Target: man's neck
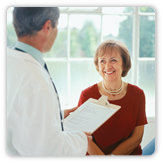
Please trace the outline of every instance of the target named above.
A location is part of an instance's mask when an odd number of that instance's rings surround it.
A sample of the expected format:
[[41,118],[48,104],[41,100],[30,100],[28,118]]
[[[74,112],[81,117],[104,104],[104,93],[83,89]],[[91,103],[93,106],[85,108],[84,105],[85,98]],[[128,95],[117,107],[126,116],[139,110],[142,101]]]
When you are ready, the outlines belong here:
[[40,42],[42,42],[40,38],[37,36],[22,36],[24,37],[19,37],[18,40],[19,41],[29,45],[35,48],[43,53],[43,44]]

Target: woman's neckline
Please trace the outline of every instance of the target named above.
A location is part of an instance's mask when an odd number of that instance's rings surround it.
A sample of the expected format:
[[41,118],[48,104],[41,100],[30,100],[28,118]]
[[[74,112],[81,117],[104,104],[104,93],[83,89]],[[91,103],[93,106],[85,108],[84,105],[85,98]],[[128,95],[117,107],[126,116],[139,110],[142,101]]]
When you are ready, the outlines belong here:
[[[117,101],[121,101],[122,100],[128,95],[129,91],[130,84],[128,82],[127,85],[127,92],[126,93],[122,98],[114,100],[109,100],[108,98],[108,101],[113,101],[113,102]],[[96,87],[99,95],[102,96],[102,95],[99,91],[98,87],[98,83],[96,83]]]

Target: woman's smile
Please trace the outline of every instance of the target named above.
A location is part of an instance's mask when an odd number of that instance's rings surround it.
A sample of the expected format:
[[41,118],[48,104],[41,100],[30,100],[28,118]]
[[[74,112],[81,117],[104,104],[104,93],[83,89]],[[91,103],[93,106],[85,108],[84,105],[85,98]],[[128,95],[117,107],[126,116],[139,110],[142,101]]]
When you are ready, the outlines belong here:
[[105,72],[107,75],[111,75],[116,71],[108,71],[104,70],[104,74]]

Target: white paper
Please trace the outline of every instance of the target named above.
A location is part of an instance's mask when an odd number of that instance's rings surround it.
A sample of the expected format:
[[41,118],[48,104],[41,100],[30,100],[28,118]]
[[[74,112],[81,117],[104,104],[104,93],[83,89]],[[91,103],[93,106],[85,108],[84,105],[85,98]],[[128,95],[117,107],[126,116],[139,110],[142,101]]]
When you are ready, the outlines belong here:
[[[119,110],[120,107],[117,108],[105,107],[94,103],[90,100],[88,100],[82,105],[74,112],[65,119],[63,123],[65,132],[67,130],[80,130],[86,132],[90,132],[92,133],[98,128],[107,120],[118,110]],[[113,104],[112,106],[114,106]]]

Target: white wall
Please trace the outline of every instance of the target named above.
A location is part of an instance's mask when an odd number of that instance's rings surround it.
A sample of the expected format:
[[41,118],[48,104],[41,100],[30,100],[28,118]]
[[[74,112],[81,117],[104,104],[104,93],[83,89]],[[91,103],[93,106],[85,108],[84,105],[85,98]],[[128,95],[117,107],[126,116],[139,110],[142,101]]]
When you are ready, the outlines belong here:
[[155,118],[147,118],[148,122],[147,126],[146,124],[145,127],[144,134],[141,145],[142,146],[142,150],[155,136]]

